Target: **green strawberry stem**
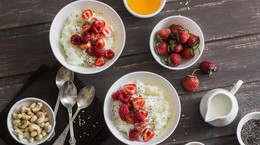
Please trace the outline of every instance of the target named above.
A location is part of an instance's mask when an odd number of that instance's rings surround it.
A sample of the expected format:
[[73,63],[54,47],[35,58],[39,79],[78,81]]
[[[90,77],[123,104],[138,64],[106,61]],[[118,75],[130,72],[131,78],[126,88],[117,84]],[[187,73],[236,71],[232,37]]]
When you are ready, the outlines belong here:
[[201,69],[195,69],[191,75],[188,76],[191,77],[197,77],[193,75],[196,73],[195,72]]

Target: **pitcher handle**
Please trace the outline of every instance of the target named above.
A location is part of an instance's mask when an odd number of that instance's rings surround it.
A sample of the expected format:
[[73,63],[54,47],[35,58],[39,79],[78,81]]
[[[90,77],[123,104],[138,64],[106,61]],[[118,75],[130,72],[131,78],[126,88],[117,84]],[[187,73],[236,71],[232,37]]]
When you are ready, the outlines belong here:
[[242,79],[241,81],[240,79],[230,91],[231,94],[235,95],[235,93],[236,93],[243,83]]

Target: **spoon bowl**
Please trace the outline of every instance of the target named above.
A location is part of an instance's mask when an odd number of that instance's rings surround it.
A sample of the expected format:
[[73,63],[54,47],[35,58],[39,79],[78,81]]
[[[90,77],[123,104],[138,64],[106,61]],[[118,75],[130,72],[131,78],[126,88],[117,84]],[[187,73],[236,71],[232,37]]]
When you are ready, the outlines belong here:
[[67,108],[71,108],[75,105],[77,98],[77,90],[73,82],[72,81],[68,81],[66,82],[65,82],[63,86],[61,88],[59,92],[59,96],[61,97],[61,103]]
[[57,73],[56,78],[56,84],[59,89],[60,89],[65,82],[71,80],[69,81],[74,81],[74,72],[71,71],[63,66],[62,66]]
[[95,88],[93,86],[89,85],[85,87],[81,89],[81,90],[78,95],[77,102],[78,109],[83,109],[87,107],[93,102],[95,95]]

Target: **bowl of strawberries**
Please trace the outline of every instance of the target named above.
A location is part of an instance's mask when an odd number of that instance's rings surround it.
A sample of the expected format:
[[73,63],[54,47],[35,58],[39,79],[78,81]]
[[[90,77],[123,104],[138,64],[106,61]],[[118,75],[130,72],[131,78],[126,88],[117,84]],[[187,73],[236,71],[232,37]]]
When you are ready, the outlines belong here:
[[154,28],[151,34],[150,39],[150,46],[151,52],[156,61],[161,65],[169,69],[174,70],[180,70],[185,69],[193,65],[199,59],[203,52],[204,48],[204,37],[202,32],[199,26],[192,20],[186,17],[182,16],[170,16],[160,21]]
[[71,70],[78,73],[85,74],[94,74],[105,70],[108,68],[118,59],[122,52],[125,44],[125,37],[126,39],[125,29],[124,25],[120,17],[115,10],[106,4],[98,1],[83,0],[81,1],[76,1],[69,4],[62,8],[57,14],[53,20],[50,28],[49,39],[50,43],[53,53],[56,58],[62,65]]

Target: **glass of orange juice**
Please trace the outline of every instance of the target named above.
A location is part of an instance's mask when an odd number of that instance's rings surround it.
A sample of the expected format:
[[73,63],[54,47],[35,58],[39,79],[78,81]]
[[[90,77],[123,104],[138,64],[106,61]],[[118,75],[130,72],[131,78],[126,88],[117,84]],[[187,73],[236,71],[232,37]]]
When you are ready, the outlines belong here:
[[125,6],[128,11],[133,15],[140,18],[147,18],[152,17],[159,13],[163,8],[166,2],[166,0],[123,0]]

